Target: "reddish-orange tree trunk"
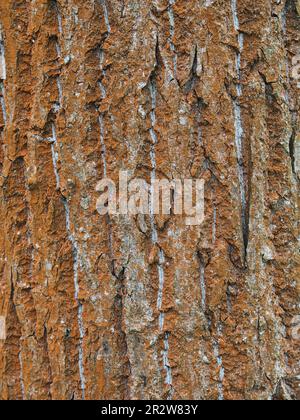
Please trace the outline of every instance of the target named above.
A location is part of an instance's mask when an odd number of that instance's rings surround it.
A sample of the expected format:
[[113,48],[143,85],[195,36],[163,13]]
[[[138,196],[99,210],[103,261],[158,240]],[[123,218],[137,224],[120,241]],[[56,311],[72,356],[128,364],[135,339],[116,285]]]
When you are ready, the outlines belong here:
[[[0,327],[0,398],[7,399],[295,399],[299,398],[299,264],[297,244],[298,227],[299,157],[299,1],[241,0],[58,0],[0,0],[0,129],[1,137],[0,160]],[[176,215],[151,217],[146,215],[101,217],[96,209],[96,184],[105,176],[117,182],[120,170],[128,172],[130,178],[200,179],[205,179],[205,220],[201,226],[187,226],[183,217]]]

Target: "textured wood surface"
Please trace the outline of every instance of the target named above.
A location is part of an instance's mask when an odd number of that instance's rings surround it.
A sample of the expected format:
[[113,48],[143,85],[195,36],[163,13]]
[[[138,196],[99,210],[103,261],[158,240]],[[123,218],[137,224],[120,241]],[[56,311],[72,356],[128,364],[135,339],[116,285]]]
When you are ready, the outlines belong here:
[[[0,340],[0,399],[299,399],[299,337],[297,330],[299,299],[298,209],[300,165],[299,92],[293,66],[299,50],[299,0],[249,0],[98,0],[0,0],[0,74],[1,90],[0,129],[1,137],[0,160],[0,315],[6,319],[6,340]],[[168,179],[205,178],[205,221],[201,227],[187,227],[180,216],[156,217],[158,241],[154,241],[150,217],[100,217],[96,210],[96,184],[105,175],[117,181],[120,170],[127,170],[131,176],[150,180],[153,163],[151,152],[155,157],[157,175]],[[153,146],[151,134],[155,133],[157,141]]]

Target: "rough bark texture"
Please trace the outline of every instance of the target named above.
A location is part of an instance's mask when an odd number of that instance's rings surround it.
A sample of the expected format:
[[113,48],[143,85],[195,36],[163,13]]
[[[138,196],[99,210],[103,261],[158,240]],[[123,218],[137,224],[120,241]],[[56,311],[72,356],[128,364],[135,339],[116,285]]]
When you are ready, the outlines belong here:
[[[7,339],[0,342],[0,398],[9,399],[297,399],[299,395],[299,341],[292,333],[295,317],[299,314],[298,203],[300,167],[299,88],[292,76],[292,59],[299,51],[299,0],[58,0],[0,0],[1,85],[0,134],[1,229],[0,238],[0,314],[6,318]],[[131,176],[150,180],[154,156],[157,176],[172,178],[205,178],[206,219],[201,227],[187,227],[180,216],[157,217],[154,224],[146,217],[100,217],[96,210],[96,184],[105,175],[117,181],[120,169],[128,170]],[[153,229],[157,230],[158,240],[153,242]]]

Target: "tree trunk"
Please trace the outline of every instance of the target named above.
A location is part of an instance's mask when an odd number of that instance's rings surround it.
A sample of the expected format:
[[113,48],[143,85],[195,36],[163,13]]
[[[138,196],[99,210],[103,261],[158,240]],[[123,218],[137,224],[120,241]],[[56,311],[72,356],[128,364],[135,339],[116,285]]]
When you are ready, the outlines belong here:
[[[0,0],[0,101],[0,183],[1,228],[0,239],[0,324],[5,330],[0,341],[0,399],[251,399],[299,399],[299,309],[298,202],[300,167],[299,92],[299,0],[188,0],[18,0]],[[203,179],[205,183],[205,221],[199,226],[187,226],[185,217],[178,215],[100,215],[95,206],[100,195],[95,186],[105,177],[117,182],[122,169],[130,179]]]

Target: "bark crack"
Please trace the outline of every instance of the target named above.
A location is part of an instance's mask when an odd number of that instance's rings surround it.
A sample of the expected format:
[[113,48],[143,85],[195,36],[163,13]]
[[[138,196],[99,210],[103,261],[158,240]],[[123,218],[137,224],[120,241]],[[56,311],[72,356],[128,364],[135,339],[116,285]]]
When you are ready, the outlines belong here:
[[235,141],[237,159],[238,169],[238,174],[240,193],[242,220],[242,227],[244,247],[244,258],[246,263],[249,237],[249,221],[247,193],[248,188],[247,185],[247,179],[245,175],[244,154],[244,133],[240,101],[243,91],[241,81],[241,56],[244,46],[244,36],[240,29],[237,4],[237,0],[231,0],[231,4],[234,28],[237,33],[238,43],[239,50],[236,53],[236,64],[237,80],[236,89],[237,97],[233,99],[234,111]]
[[169,41],[170,48],[173,55],[173,72],[174,78],[176,81],[177,77],[177,60],[178,62],[177,54],[174,42],[175,32],[175,22],[173,6],[176,2],[176,0],[169,0],[168,12],[170,27],[170,36],[168,41]]
[[[151,122],[150,132],[151,146],[150,150],[151,172],[151,176],[152,186],[150,190],[150,210],[151,238],[153,246],[158,246],[158,230],[156,225],[155,216],[154,190],[153,187],[157,174],[156,149],[158,142],[157,134],[155,130],[156,120],[157,94],[156,74],[159,64],[159,46],[157,40],[156,51],[156,61],[153,72],[150,77],[149,92],[150,90],[151,106],[150,116]],[[159,246],[159,259],[157,265],[159,285],[157,300],[157,309],[159,313],[159,330],[162,334],[164,330],[165,324],[165,315],[163,309],[163,301],[165,277],[165,254],[162,248]],[[168,399],[171,400],[174,394],[172,374],[172,369],[169,362],[169,341],[170,333],[167,331],[164,335],[164,341],[163,362],[166,373],[165,382],[169,389],[168,394]]]

